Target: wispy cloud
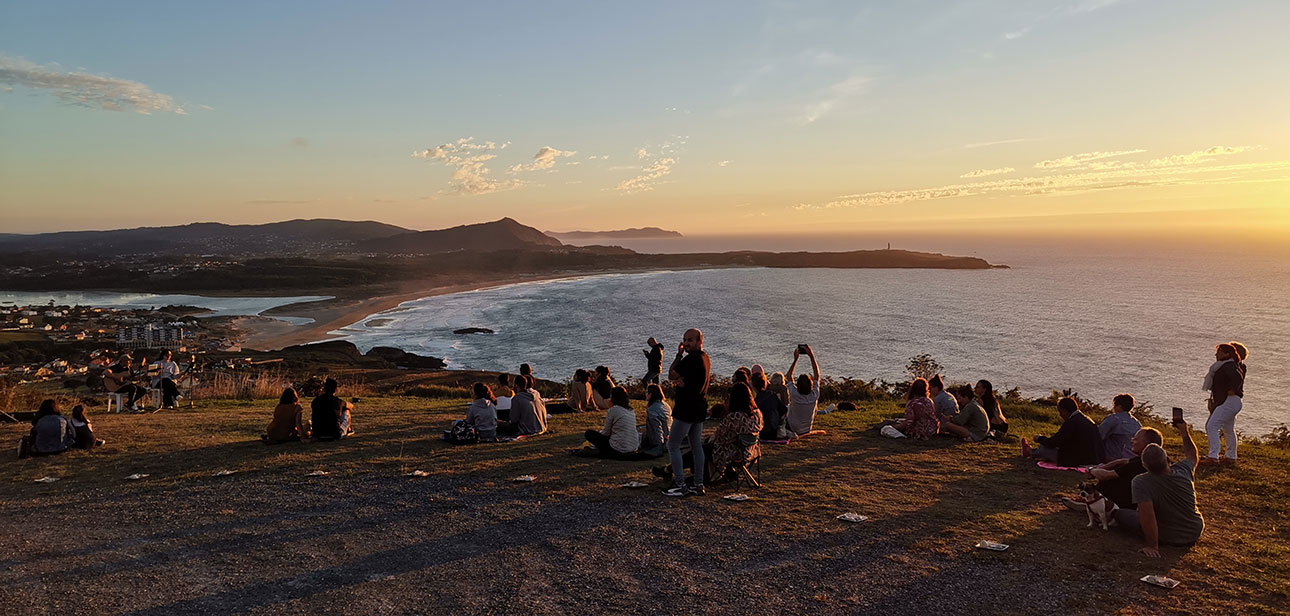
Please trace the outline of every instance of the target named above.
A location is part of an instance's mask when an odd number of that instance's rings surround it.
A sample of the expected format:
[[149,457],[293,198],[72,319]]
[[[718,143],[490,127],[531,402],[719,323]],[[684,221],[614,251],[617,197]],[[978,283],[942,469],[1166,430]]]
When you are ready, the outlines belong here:
[[129,111],[145,115],[157,112],[168,112],[184,115],[188,112],[175,102],[171,96],[152,91],[149,87],[139,82],[81,72],[65,72],[57,65],[40,65],[21,58],[4,55],[0,55],[0,83],[47,92],[64,103],[87,108],[124,112]]
[[1121,2],[1124,0],[1080,0],[1068,7],[1068,11],[1072,14],[1076,14],[1093,12]]
[[636,156],[638,160],[642,160],[648,158],[650,154],[647,149],[642,147],[637,150]]
[[569,151],[561,150],[548,146],[544,146],[535,154],[533,162],[526,164],[518,164],[511,167],[508,172],[514,173],[524,171],[550,170],[554,168],[557,159],[561,157],[570,157],[576,154],[576,151]]
[[1015,138],[982,142],[963,144],[962,149],[972,149],[988,147],[1000,145],[1027,142],[1038,141],[1038,138],[1027,137],[1025,138]]
[[504,149],[509,143],[499,145],[494,142],[475,143],[473,137],[464,137],[452,143],[440,145],[433,148],[412,152],[411,157],[439,162],[453,169],[450,186],[452,192],[459,194],[478,195],[517,189],[526,184],[515,178],[499,179],[490,176],[491,170],[484,166],[486,162],[495,158],[495,154],[487,153],[493,150]]
[[971,196],[1072,194],[1139,187],[1187,184],[1216,184],[1245,183],[1261,179],[1254,176],[1271,172],[1283,172],[1275,181],[1290,181],[1290,160],[1212,165],[1217,158],[1260,148],[1256,146],[1215,146],[1208,149],[1141,162],[1129,162],[1109,168],[1060,168],[1060,172],[1037,176],[978,181],[914,189],[879,191],[841,196],[831,201],[820,204],[803,203],[793,207],[799,210],[881,206]]
[[961,175],[960,178],[974,178],[1005,174],[1014,172],[1016,168],[1010,167],[1002,167],[1004,168],[986,169],[982,169],[969,172]]
[[865,77],[854,75],[825,87],[813,101],[802,106],[799,118],[802,122],[812,123],[824,117],[861,92],[863,88],[870,80]]
[[1133,150],[1113,151],[1100,151],[1076,154],[1055,159],[1041,161],[1034,164],[1034,168],[1043,169],[1077,168],[1082,167],[1093,161],[1110,158],[1115,158],[1145,152],[1142,148]]
[[654,185],[660,179],[670,174],[676,161],[672,158],[661,158],[644,168],[642,174],[622,182],[616,186],[615,190],[625,193],[646,192],[654,189]]
[[725,167],[731,164],[732,161],[728,160],[717,161],[717,166],[721,167]]
[[1031,28],[1032,27],[1028,26],[1015,31],[1009,32],[1004,34],[1003,38],[1007,40],[1015,40],[1021,38],[1030,32]]

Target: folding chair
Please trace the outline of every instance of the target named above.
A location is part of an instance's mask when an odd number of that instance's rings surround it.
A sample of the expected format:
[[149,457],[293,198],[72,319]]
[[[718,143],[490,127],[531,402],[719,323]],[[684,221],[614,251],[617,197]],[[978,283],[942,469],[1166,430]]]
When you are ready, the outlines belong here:
[[[736,468],[735,488],[736,492],[746,481],[749,486],[759,489],[761,488],[760,477],[760,465],[761,455],[757,454],[746,463]],[[745,454],[760,441],[758,435],[753,433],[739,434],[739,442],[742,446]]]

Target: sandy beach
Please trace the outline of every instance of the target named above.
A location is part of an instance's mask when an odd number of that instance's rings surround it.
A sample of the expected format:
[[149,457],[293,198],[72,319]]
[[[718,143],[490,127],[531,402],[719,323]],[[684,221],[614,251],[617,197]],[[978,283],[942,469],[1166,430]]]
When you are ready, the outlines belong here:
[[[346,297],[280,306],[267,311],[258,317],[239,317],[232,323],[242,334],[243,348],[265,351],[277,350],[285,347],[326,340],[339,337],[329,333],[357,322],[367,317],[393,308],[404,302],[429,297],[485,289],[512,284],[608,274],[661,271],[657,268],[570,271],[494,278],[481,278],[468,282],[442,284],[434,279],[413,283],[398,291],[368,298]],[[274,316],[306,317],[314,319],[313,323],[298,326],[270,317]],[[713,268],[666,268],[670,270]]]

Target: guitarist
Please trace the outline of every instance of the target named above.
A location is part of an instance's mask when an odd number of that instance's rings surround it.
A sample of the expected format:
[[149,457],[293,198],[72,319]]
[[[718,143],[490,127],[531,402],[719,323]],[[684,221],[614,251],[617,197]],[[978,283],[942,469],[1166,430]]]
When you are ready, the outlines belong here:
[[138,411],[137,400],[146,394],[146,389],[133,383],[134,373],[132,366],[132,357],[128,354],[122,354],[117,363],[108,368],[103,377],[105,387],[109,393],[118,393],[124,395],[123,403],[132,411]]

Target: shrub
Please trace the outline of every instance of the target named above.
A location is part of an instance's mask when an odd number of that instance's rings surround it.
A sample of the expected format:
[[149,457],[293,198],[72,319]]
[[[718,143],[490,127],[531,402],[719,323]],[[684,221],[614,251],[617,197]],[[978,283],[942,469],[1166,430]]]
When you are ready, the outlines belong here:
[[933,358],[930,354],[924,353],[909,358],[906,369],[912,380],[918,378],[929,379],[938,374],[942,371],[943,366]]

